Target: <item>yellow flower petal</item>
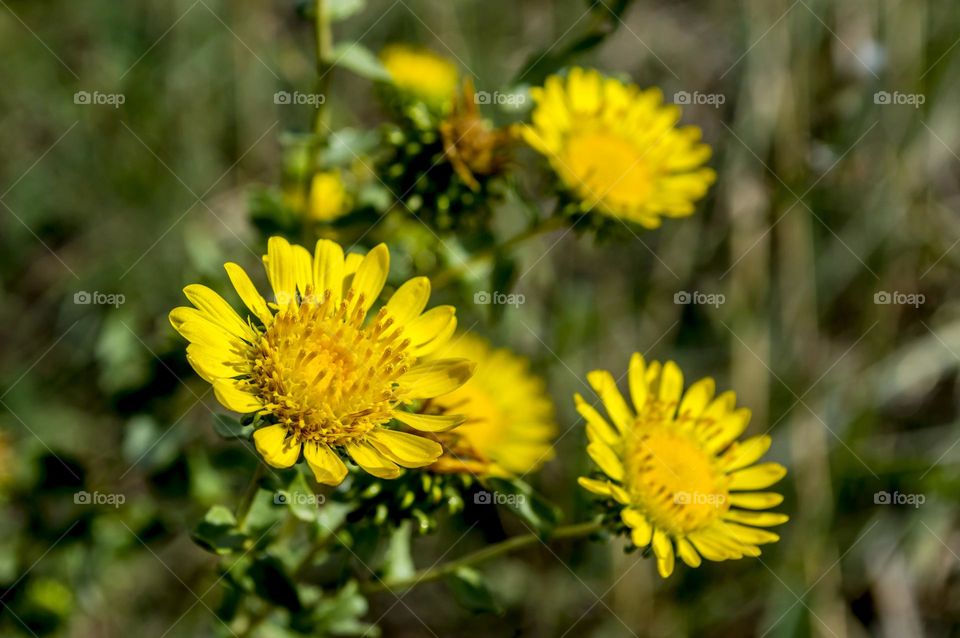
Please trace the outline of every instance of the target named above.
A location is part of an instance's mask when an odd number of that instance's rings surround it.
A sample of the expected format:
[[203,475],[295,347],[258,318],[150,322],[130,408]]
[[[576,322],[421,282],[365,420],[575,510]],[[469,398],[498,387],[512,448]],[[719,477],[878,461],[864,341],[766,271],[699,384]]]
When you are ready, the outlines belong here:
[[268,239],[268,253],[263,258],[266,271],[274,293],[276,303],[280,308],[285,308],[296,299],[295,278],[295,269],[293,261],[293,252],[290,243],[281,237],[275,236]]
[[418,317],[423,311],[430,297],[431,287],[429,279],[425,277],[415,277],[401,285],[386,304],[387,312],[400,325],[405,325]]
[[408,433],[378,428],[368,433],[367,438],[380,452],[396,463],[408,468],[421,467],[432,463],[443,454],[443,449],[440,444],[435,441]]
[[698,553],[687,539],[682,537],[675,538],[677,553],[680,557],[688,566],[695,568],[701,566],[701,559]]
[[768,451],[772,442],[771,436],[766,435],[760,435],[737,443],[733,443],[720,460],[720,465],[725,471],[729,472],[743,468],[756,462]]
[[[683,387],[683,376],[681,371],[675,362],[671,361],[667,361],[664,365],[661,374],[658,395],[659,399],[664,403],[671,406],[675,409],[679,402]],[[667,415],[672,417],[674,413],[672,409]]]
[[304,444],[303,449],[304,457],[318,482],[326,485],[337,486],[344,480],[348,471],[346,466],[335,452],[327,445],[312,441]]
[[653,535],[652,546],[657,559],[657,563],[658,571],[663,579],[671,576],[674,566],[674,555],[673,548],[668,536],[663,531],[656,529]]
[[397,381],[397,395],[407,399],[430,398],[445,394],[457,389],[469,380],[473,373],[476,364],[466,359],[442,359],[418,364],[403,375]]
[[358,266],[352,282],[352,287],[356,295],[353,308],[362,308],[364,315],[378,298],[386,281],[389,270],[389,252],[385,244],[379,244],[366,255]]
[[338,304],[342,295],[344,272],[344,254],[340,245],[330,240],[322,239],[317,241],[315,249],[313,267],[313,276],[317,295],[321,298],[328,290],[332,296],[332,303]]
[[761,527],[768,527],[783,524],[789,520],[788,516],[780,513],[747,511],[731,509],[724,516],[725,520],[738,522],[743,524]]
[[463,423],[464,418],[459,415],[425,415],[412,413],[399,410],[395,410],[392,414],[393,418],[415,429],[426,432],[442,432],[450,430]]
[[645,516],[637,510],[629,508],[625,508],[621,513],[621,517],[625,524],[631,528],[631,539],[636,547],[643,548],[650,544],[654,531],[653,527]]
[[606,475],[617,481],[621,481],[624,476],[624,469],[619,459],[613,451],[605,445],[598,441],[587,445],[587,452]]
[[585,489],[595,494],[603,496],[611,496],[610,484],[604,481],[600,481],[586,477],[578,477],[578,483]]
[[260,294],[243,268],[231,261],[223,265],[234,288],[247,308],[265,325],[269,325],[273,316],[269,309],[265,300]]
[[243,414],[256,412],[263,408],[263,403],[253,392],[249,386],[232,380],[218,379],[213,384],[215,396],[222,405],[228,409]]
[[683,417],[695,419],[701,415],[714,395],[715,389],[715,381],[711,378],[707,377],[696,382],[689,387],[684,395],[677,412],[679,417]]
[[754,510],[761,510],[775,507],[782,503],[784,499],[782,495],[771,492],[753,492],[751,493],[740,493],[730,494],[728,498],[729,502],[733,506]]
[[380,478],[391,479],[398,477],[401,469],[392,461],[386,457],[369,443],[364,441],[345,444],[345,448],[352,459],[363,469],[369,473]]
[[587,374],[587,380],[601,399],[614,424],[622,433],[628,430],[633,421],[634,417],[617,387],[615,381],[609,371],[601,370],[595,370]]
[[294,437],[288,437],[288,430],[283,425],[270,425],[256,430],[253,435],[256,448],[268,464],[277,468],[285,468],[293,466],[298,460],[301,447]]
[[314,285],[313,272],[313,260],[309,252],[303,247],[299,245],[292,245],[291,250],[293,264],[294,280],[296,287],[302,296],[306,296],[308,288],[312,290]]
[[629,387],[634,408],[638,413],[643,409],[646,404],[649,393],[645,377],[646,372],[646,368],[643,356],[639,353],[634,353],[630,360],[628,373],[629,379]]
[[774,484],[786,475],[786,468],[779,464],[771,462],[753,466],[730,474],[731,482],[729,489],[745,491],[749,490],[764,489]]
[[601,415],[583,399],[581,395],[578,393],[574,395],[575,405],[578,412],[587,422],[587,431],[591,441],[595,438],[610,446],[614,446],[620,444],[620,437]]
[[184,292],[188,299],[199,309],[203,316],[233,336],[249,341],[255,340],[256,336],[248,324],[244,322],[229,304],[219,295],[208,287],[198,284],[193,284],[184,288]]
[[445,344],[453,334],[457,325],[454,306],[439,306],[429,310],[407,324],[404,329],[404,336],[411,340],[411,351],[415,356],[422,357],[430,354]]

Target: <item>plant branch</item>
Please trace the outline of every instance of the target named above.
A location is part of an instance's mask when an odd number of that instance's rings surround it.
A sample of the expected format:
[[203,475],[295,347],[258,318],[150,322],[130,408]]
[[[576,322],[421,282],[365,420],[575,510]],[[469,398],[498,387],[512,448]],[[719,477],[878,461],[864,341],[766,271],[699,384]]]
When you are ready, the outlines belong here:
[[[407,589],[426,582],[436,581],[455,572],[460,568],[476,564],[542,541],[538,535],[532,533],[526,535],[516,536],[496,544],[484,548],[460,558],[446,563],[442,565],[421,570],[406,578],[368,583],[361,587],[361,591],[366,594]],[[599,520],[557,527],[549,536],[549,540],[555,540],[588,536],[602,528]]]

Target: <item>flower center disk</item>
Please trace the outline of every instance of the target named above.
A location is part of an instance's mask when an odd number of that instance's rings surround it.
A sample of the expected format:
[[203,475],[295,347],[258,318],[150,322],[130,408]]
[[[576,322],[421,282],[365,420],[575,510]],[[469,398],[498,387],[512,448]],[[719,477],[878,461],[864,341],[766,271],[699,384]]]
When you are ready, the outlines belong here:
[[638,427],[628,458],[628,481],[631,494],[641,503],[647,514],[657,525],[677,534],[686,534],[707,526],[729,509],[727,479],[716,469],[710,456],[689,434],[668,426],[643,424]]
[[278,418],[300,442],[317,441],[330,445],[344,444],[361,437],[375,427],[391,420],[391,411],[398,401],[395,390],[397,380],[408,368],[405,341],[401,341],[401,329],[393,327],[383,310],[364,327],[360,309],[351,312],[350,297],[335,305],[328,291],[319,302],[308,294],[299,306],[293,302],[280,311],[262,337],[255,352],[253,381]]

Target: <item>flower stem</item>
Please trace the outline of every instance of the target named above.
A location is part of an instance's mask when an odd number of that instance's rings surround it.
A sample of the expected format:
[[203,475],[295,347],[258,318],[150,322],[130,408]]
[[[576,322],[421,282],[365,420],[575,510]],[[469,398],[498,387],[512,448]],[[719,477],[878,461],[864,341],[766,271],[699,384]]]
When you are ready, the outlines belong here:
[[264,474],[264,467],[263,463],[258,461],[256,469],[250,480],[238,506],[236,514],[237,526],[240,531],[244,531],[246,527],[247,518],[254,499],[259,488],[259,482]]
[[[461,568],[482,562],[538,542],[543,542],[539,535],[531,534],[516,536],[441,565],[418,571],[410,577],[367,584],[361,587],[361,591],[366,594],[407,589],[426,582],[436,581],[455,572]],[[602,527],[598,520],[558,527],[549,535],[549,540],[585,537],[597,531]]]
[[317,79],[317,92],[323,96],[322,101],[317,105],[314,117],[313,130],[314,134],[322,138],[327,130],[325,102],[332,68],[328,63],[333,45],[332,30],[326,5],[326,0],[315,0],[315,47]]

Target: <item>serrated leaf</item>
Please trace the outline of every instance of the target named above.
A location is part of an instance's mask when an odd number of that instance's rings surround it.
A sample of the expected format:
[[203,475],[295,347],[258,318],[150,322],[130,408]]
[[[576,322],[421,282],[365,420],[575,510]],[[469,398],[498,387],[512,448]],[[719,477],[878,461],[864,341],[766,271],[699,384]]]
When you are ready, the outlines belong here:
[[446,577],[445,581],[452,591],[460,604],[468,610],[476,612],[489,612],[500,613],[500,607],[478,570],[468,567],[461,567],[452,574]]
[[387,82],[391,80],[390,74],[375,55],[361,44],[354,42],[343,42],[333,47],[329,59],[324,60],[329,64],[347,69],[369,80]]

